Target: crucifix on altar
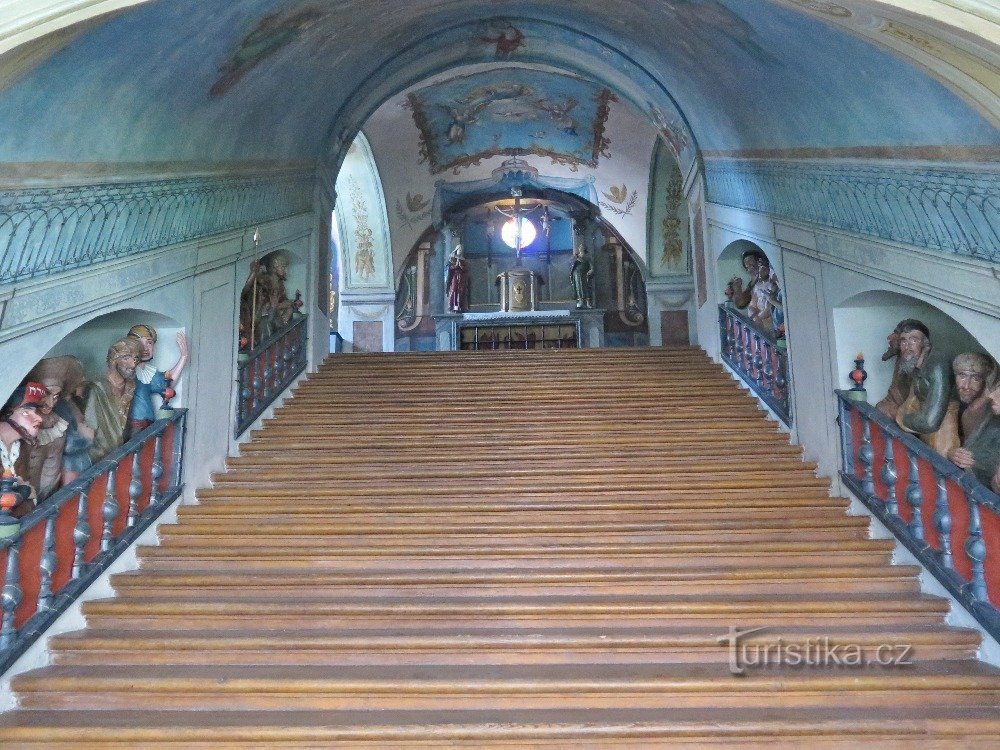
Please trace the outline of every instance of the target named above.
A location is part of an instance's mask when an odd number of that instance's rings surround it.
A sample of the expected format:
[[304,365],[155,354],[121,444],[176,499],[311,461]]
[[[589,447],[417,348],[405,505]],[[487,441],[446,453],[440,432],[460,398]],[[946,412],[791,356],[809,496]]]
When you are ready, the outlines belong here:
[[514,201],[512,211],[507,211],[497,205],[496,210],[508,220],[501,226],[501,236],[505,243],[515,249],[515,263],[513,268],[504,271],[497,276],[496,282],[500,287],[501,310],[507,312],[536,311],[538,302],[538,287],[542,280],[540,276],[532,271],[522,267],[522,250],[532,244],[536,238],[536,228],[526,216],[541,209],[541,221],[543,232],[548,233],[548,208],[537,205],[529,209],[525,209],[522,204],[522,190],[516,187],[511,189],[511,196]]

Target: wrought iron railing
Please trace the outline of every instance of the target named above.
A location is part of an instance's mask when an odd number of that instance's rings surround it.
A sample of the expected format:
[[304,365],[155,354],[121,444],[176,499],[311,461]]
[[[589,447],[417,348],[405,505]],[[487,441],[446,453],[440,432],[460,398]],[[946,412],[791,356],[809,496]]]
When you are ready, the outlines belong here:
[[1000,603],[1000,497],[981,484],[970,471],[964,470],[944,458],[914,436],[904,432],[891,420],[867,403],[854,400],[837,390],[843,465],[841,476],[844,483],[995,638],[1000,638],[1000,612],[995,603]]
[[788,427],[792,424],[790,383],[788,377],[788,358],[783,339],[776,338],[774,334],[763,330],[737,309],[727,305],[719,305],[719,318],[722,358],[778,417]]
[[287,325],[241,357],[238,367],[238,385],[239,397],[236,416],[235,435],[240,436],[273,402],[295,379],[307,366],[307,316],[294,317]]
[[34,511],[22,518],[16,532],[0,541],[0,571],[4,576],[0,599],[0,674],[7,670],[37,639],[182,492],[183,449],[186,409],[176,409],[171,417],[155,422],[40,504]]
[[140,253],[174,243],[248,227],[309,211],[312,206],[314,179],[313,171],[293,170],[246,176],[165,179],[90,185],[0,190],[0,285]]
[[795,220],[812,222],[856,233],[1000,263],[1000,174],[993,164],[965,166],[953,163],[938,168],[889,161],[821,163],[815,160],[731,159],[706,159],[705,166],[708,197],[714,203],[753,210]]

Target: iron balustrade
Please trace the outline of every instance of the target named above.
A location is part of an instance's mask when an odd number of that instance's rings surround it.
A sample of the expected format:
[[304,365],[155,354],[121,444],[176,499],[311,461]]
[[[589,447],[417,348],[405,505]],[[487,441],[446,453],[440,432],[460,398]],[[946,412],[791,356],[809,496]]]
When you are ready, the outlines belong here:
[[938,454],[915,436],[902,431],[895,422],[869,404],[851,399],[845,391],[837,391],[843,467],[840,475],[844,483],[986,629],[995,638],[1000,638],[1000,612],[995,604],[1000,601],[1000,497],[981,484],[971,472],[960,468]]
[[278,172],[241,176],[152,179],[102,184],[0,190],[0,285],[142,253],[163,246],[244,228],[311,211],[315,178],[312,170],[286,170]]
[[307,316],[296,316],[284,327],[262,342],[254,349],[247,353],[246,359],[238,364],[238,401],[235,430],[237,438],[260,416],[307,366]]
[[748,209],[793,220],[810,222],[873,237],[1000,263],[1000,174],[991,163],[963,166],[953,163],[937,168],[889,161],[821,164],[814,160],[739,159],[705,159],[705,172],[708,196],[713,203]]
[[736,308],[724,304],[719,306],[719,320],[722,358],[788,428],[792,425],[790,384],[788,378],[788,360],[786,347],[771,332],[765,331]]
[[21,521],[15,534],[0,540],[0,572],[3,576],[0,592],[0,674],[4,673],[79,596],[181,494],[186,409],[175,409],[170,417],[155,422],[45,500]]

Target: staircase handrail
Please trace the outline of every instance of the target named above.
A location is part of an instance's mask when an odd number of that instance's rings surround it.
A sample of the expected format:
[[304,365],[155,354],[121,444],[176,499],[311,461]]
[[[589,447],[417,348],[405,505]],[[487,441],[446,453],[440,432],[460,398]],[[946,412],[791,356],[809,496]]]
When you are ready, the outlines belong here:
[[724,362],[737,373],[742,381],[773,411],[787,428],[792,425],[791,401],[791,385],[789,377],[787,350],[773,332],[765,330],[738,309],[728,304],[719,304],[719,315],[721,355]]
[[868,403],[851,398],[852,391],[837,391],[842,460],[841,478],[846,486],[889,529],[994,638],[1000,639],[1000,548],[1000,497],[980,482],[971,471],[958,467]]
[[20,520],[16,531],[0,540],[0,572],[3,576],[0,597],[0,674],[4,673],[81,594],[142,534],[183,491],[183,446],[187,409],[173,409],[170,416],[157,420],[46,499]]
[[307,366],[307,331],[308,315],[296,315],[284,326],[246,353],[245,361],[239,361],[237,369],[238,395],[234,433],[236,437],[242,435]]

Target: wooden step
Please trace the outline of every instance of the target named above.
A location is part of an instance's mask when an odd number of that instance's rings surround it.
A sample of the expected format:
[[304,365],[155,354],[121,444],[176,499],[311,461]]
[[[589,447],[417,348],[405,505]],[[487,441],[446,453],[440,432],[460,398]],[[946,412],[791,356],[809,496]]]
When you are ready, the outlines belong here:
[[723,711],[696,708],[526,709],[513,712],[501,709],[433,711],[318,711],[279,709],[264,711],[191,711],[150,710],[122,712],[73,710],[24,710],[0,716],[0,737],[8,748],[84,749],[108,747],[111,736],[122,747],[205,747],[240,750],[250,747],[335,747],[342,750],[404,748],[547,748],[551,750],[644,750],[651,747],[692,748],[758,748],[763,744],[779,750],[824,749],[864,746],[901,750],[915,748],[989,747],[1000,730],[1000,720],[981,707],[927,705],[919,707],[899,706],[769,708],[765,715],[760,709],[731,707]]
[[873,667],[853,669],[750,668],[737,679],[724,664],[562,664],[494,665],[487,670],[477,665],[338,666],[130,665],[51,666],[17,677],[13,682],[24,708],[142,710],[151,705],[178,710],[259,710],[291,705],[300,710],[431,710],[504,708],[508,710],[629,707],[636,708],[822,707],[834,698],[839,706],[864,707],[876,702],[899,706],[943,705],[987,706],[1000,704],[1000,676],[995,668],[970,664],[963,674],[954,674],[954,662],[926,661],[906,667]]
[[476,571],[406,569],[350,573],[272,569],[262,576],[260,571],[218,573],[212,567],[183,571],[140,571],[113,576],[112,585],[118,594],[176,597],[195,592],[200,596],[225,596],[237,590],[249,598],[322,595],[380,596],[501,595],[652,593],[698,595],[720,593],[835,593],[849,590],[858,593],[919,592],[913,568],[803,568],[790,571],[782,569],[681,569],[643,568],[636,566],[626,570],[618,569],[555,572],[547,568]]
[[949,607],[946,600],[926,596],[893,594],[703,595],[696,598],[685,595],[466,596],[406,597],[309,596],[255,600],[250,597],[213,595],[201,598],[196,591],[177,596],[136,595],[87,602],[82,607],[90,625],[106,628],[155,623],[157,628],[231,628],[241,623],[265,621],[276,627],[333,626],[340,627],[375,626],[379,627],[465,626],[503,623],[516,628],[546,624],[613,627],[616,623],[647,627],[683,622],[704,627],[726,627],[734,623],[747,627],[796,624],[825,625],[913,624],[940,624]]
[[[621,627],[603,628],[534,627],[524,630],[490,627],[404,629],[390,628],[283,630],[278,645],[273,628],[248,626],[226,630],[153,630],[143,629],[93,630],[56,636],[52,643],[58,665],[113,664],[349,665],[444,664],[625,663],[653,660],[659,663],[728,663],[730,656],[725,640],[727,629],[659,626],[654,628]],[[883,654],[885,644],[905,644],[912,648],[906,659],[935,660],[972,658],[980,643],[979,632],[931,625],[912,625],[906,628],[873,624],[862,629],[845,626],[767,628],[741,640],[756,652],[797,643],[805,654],[849,643],[870,663]]]

